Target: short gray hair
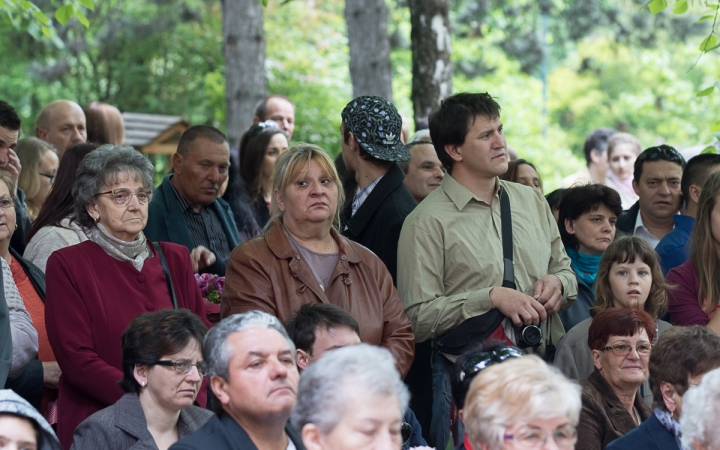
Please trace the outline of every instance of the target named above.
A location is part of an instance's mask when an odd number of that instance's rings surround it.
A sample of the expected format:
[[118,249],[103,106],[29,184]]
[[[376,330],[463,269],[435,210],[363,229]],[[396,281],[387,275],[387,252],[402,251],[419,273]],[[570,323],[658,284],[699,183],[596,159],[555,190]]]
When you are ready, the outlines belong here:
[[295,346],[278,318],[269,314],[254,309],[245,313],[232,315],[224,319],[213,327],[205,336],[203,344],[203,357],[207,367],[208,375],[216,375],[229,380],[229,364],[234,352],[227,342],[230,335],[252,327],[258,327],[276,330],[286,339],[291,349],[293,358],[295,358]]
[[717,448],[720,443],[720,433],[717,427],[717,418],[720,413],[720,367],[709,372],[704,375],[701,383],[696,387],[691,387],[683,396],[683,406],[680,421],[682,433],[681,439],[683,447],[689,449],[693,448],[693,440],[704,444],[709,448]]
[[[402,381],[396,368],[394,359],[388,350],[366,344],[359,344],[333,350],[327,353],[303,372],[299,384],[296,406],[291,415],[291,422],[300,430],[308,423],[315,424],[323,434],[329,434],[340,421],[346,408],[353,407],[347,393],[353,391],[362,393],[362,398],[367,398],[374,395],[396,396],[401,414],[406,410],[409,399],[408,389]],[[363,399],[351,399],[353,402]]]
[[131,146],[116,146],[107,144],[99,147],[86,155],[81,162],[76,173],[76,178],[72,191],[75,212],[78,222],[86,228],[93,228],[95,223],[86,210],[86,206],[94,202],[95,195],[105,187],[113,183],[122,172],[133,172],[140,176],[145,189],[153,189],[154,167],[147,157]]

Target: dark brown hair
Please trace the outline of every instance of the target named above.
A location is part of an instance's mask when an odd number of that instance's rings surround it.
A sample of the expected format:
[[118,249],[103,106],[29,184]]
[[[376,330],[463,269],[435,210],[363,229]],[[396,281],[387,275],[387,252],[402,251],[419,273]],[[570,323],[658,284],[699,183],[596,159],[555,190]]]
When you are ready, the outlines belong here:
[[588,333],[588,344],[591,350],[599,350],[605,347],[608,341],[611,336],[634,336],[640,329],[644,329],[648,336],[650,342],[653,342],[656,336],[656,325],[654,319],[647,313],[641,310],[625,308],[609,308],[597,314],[592,320]]
[[598,184],[590,184],[567,189],[563,194],[558,207],[558,226],[563,245],[570,248],[579,249],[579,242],[576,235],[569,233],[565,225],[566,220],[572,221],[577,220],[584,214],[591,212],[595,212],[601,205],[605,205],[612,213],[619,217],[623,210],[620,196],[617,191],[609,187]]

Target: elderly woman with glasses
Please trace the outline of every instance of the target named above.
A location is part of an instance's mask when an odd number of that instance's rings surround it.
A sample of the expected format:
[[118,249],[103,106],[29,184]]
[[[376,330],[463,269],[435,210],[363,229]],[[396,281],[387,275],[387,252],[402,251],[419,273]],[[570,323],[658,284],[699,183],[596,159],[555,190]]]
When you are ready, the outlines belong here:
[[200,389],[205,370],[201,349],[203,339],[207,329],[201,320],[189,310],[165,310],[141,315],[132,320],[122,338],[123,368],[123,378],[120,385],[126,393],[113,405],[95,413],[78,426],[74,434],[73,450],[124,450],[132,448],[151,448],[166,449],[178,440],[201,427],[213,416],[212,412],[192,405]]
[[582,411],[578,428],[578,437],[583,449],[592,450],[604,449],[610,442],[626,434],[648,419],[652,412],[638,392],[639,387],[648,379],[648,363],[652,348],[652,343],[656,336],[656,327],[653,319],[647,312],[637,309],[609,308],[595,316],[589,330],[588,344],[591,349],[595,370],[586,381],[582,381]]
[[464,422],[473,450],[501,450],[554,448],[572,450],[578,440],[576,428],[581,407],[580,387],[536,356],[531,355],[521,358],[515,358],[488,367],[480,372],[471,383],[464,405]]
[[[88,241],[55,251],[49,258],[46,273],[48,292],[46,303],[46,326],[52,347],[63,374],[59,387],[58,435],[64,448],[69,449],[75,427],[90,415],[116,402],[124,394],[117,382],[123,377],[120,339],[129,322],[137,315],[167,308],[186,308],[206,321],[203,300],[194,278],[188,249],[183,246],[167,243],[158,244],[147,241],[143,233],[147,220],[149,203],[153,194],[152,184],[154,168],[147,158],[131,147],[104,145],[86,155],[80,165],[72,191],[76,220],[87,229]],[[204,405],[205,399],[202,391],[197,400]]]

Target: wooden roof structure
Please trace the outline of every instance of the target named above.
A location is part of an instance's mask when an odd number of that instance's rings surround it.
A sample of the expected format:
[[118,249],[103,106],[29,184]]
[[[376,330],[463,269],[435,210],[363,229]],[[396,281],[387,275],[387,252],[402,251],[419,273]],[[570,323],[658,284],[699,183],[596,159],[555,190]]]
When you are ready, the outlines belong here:
[[191,125],[179,116],[174,116],[151,114],[124,112],[122,115],[125,126],[125,144],[133,146],[145,154],[158,154],[171,155],[175,153],[182,133]]

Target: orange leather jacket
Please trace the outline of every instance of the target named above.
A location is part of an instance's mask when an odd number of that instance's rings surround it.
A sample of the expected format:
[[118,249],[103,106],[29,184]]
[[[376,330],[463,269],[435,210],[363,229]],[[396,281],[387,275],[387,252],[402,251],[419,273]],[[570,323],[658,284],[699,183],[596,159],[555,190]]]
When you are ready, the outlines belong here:
[[326,291],[322,290],[304,260],[294,251],[279,222],[275,222],[265,233],[242,244],[234,249],[228,262],[221,306],[222,317],[255,309],[274,315],[284,322],[302,305],[308,303],[331,303],[341,307],[350,313],[359,324],[361,341],[387,348],[393,354],[402,377],[406,374],[414,358],[414,337],[409,319],[405,316],[403,304],[389,274],[381,260],[366,248],[339,235],[334,229],[330,232],[339,246],[339,258]]

